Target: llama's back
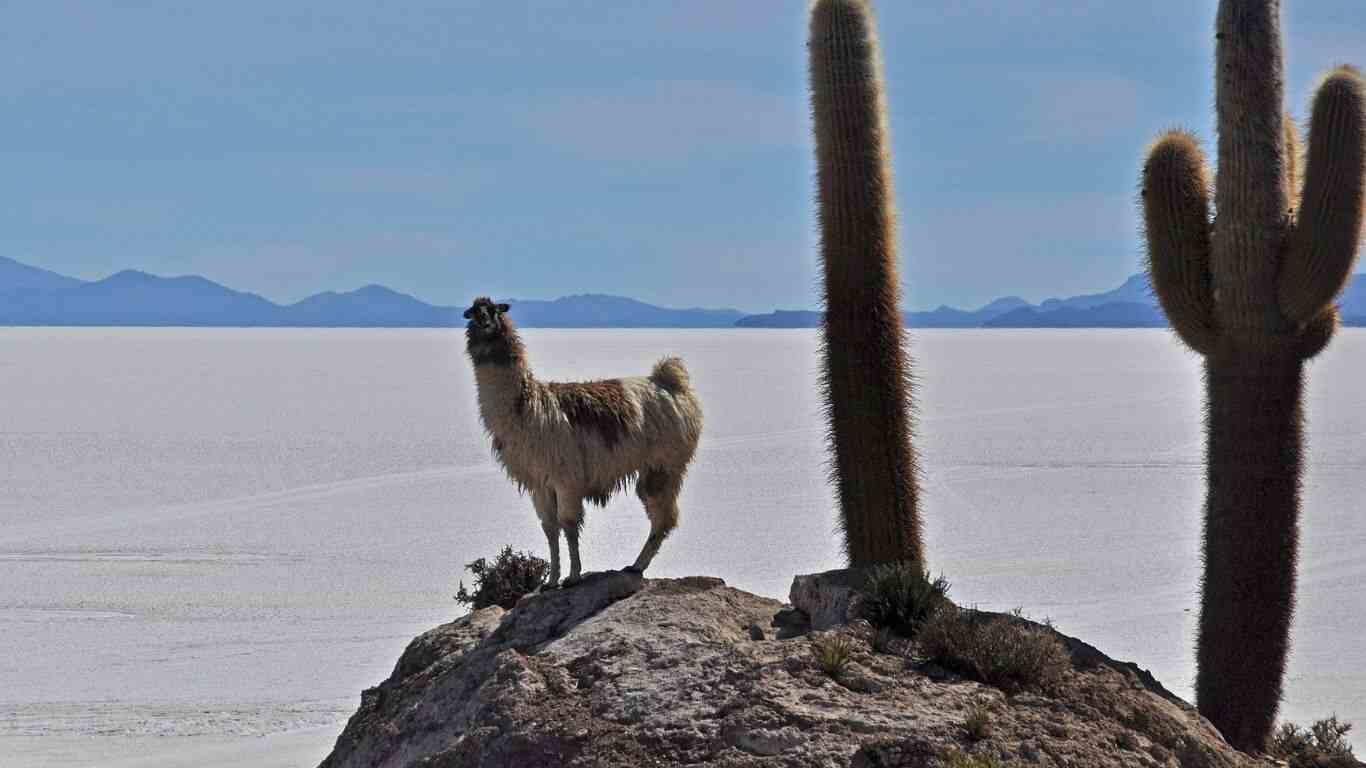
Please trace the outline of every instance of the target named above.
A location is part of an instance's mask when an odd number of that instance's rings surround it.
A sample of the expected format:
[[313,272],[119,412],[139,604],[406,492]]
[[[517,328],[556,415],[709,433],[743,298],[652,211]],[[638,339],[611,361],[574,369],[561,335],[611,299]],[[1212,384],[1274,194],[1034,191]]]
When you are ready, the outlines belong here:
[[694,431],[700,433],[702,418],[702,410],[700,400],[693,390],[689,373],[682,359],[678,357],[670,356],[662,359],[655,365],[647,379],[657,396],[670,401],[688,421],[695,422]]
[[681,468],[690,461],[700,439],[703,420],[701,403],[692,389],[689,374],[683,361],[677,357],[666,357],[656,364],[648,377],[636,380],[643,385],[639,391],[643,413],[642,425],[644,433],[640,436],[654,448],[655,458],[667,466]]

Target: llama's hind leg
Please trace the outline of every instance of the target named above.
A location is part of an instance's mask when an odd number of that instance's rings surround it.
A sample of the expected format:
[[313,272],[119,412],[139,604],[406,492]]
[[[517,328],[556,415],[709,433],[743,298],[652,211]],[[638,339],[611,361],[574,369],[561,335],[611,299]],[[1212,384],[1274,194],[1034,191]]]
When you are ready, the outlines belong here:
[[560,578],[560,557],[559,550],[560,528],[557,516],[557,502],[555,490],[548,488],[534,490],[532,496],[535,509],[547,539],[550,555],[550,572],[541,589],[553,589],[558,585]]
[[583,499],[579,495],[562,492],[557,492],[557,523],[564,531],[570,559],[570,568],[568,576],[563,580],[563,586],[569,587],[579,582],[581,569],[579,546],[579,534],[583,523],[584,513]]
[[651,524],[651,531],[636,561],[623,570],[635,572],[645,572],[658,552],[664,540],[677,525],[679,516],[677,498],[681,489],[682,473],[663,469],[650,469],[643,472],[637,483],[637,495],[641,500]]

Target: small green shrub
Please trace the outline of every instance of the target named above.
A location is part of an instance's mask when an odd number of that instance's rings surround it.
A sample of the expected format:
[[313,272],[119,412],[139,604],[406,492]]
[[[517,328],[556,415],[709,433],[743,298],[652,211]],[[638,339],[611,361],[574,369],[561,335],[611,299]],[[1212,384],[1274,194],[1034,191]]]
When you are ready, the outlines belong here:
[[853,648],[853,643],[848,637],[840,634],[829,634],[812,642],[811,646],[813,655],[817,664],[825,674],[833,678],[838,676],[850,660]]
[[1353,751],[1345,736],[1353,727],[1352,723],[1342,722],[1334,715],[1315,722],[1307,730],[1292,723],[1283,723],[1272,736],[1269,751],[1272,756],[1285,760],[1291,768],[1310,768],[1321,765],[1321,758],[1353,758]]
[[468,604],[476,610],[496,604],[505,609],[511,609],[523,595],[533,592],[544,583],[549,570],[549,562],[530,553],[520,552],[514,553],[510,546],[505,546],[492,564],[483,557],[465,566],[474,576],[474,592],[469,592],[461,580],[455,600],[462,604]]
[[862,608],[862,617],[875,627],[890,629],[906,637],[912,637],[922,624],[942,606],[948,603],[947,595],[950,584],[943,576],[931,580],[928,572],[918,563],[909,561],[878,565],[869,571],[863,587],[864,602]]
[[1315,749],[1314,737],[1310,731],[1292,723],[1283,723],[1273,735],[1269,749],[1270,754],[1288,760],[1295,756],[1307,753]]
[[952,755],[948,764],[949,768],[1004,768],[1003,763],[994,756],[986,755],[972,755],[959,751]]
[[1337,755],[1352,756],[1352,748],[1345,735],[1352,729],[1353,724],[1339,721],[1335,714],[1329,717],[1315,722],[1311,728],[1317,747],[1322,751]]
[[921,650],[927,659],[967,677],[999,688],[1008,693],[1031,689],[1048,692],[1055,689],[1071,666],[1070,656],[1059,640],[1045,629],[949,605],[935,612],[920,630],[918,637]]
[[992,724],[990,707],[984,703],[977,703],[969,709],[964,726],[968,739],[973,742],[980,741],[991,736]]

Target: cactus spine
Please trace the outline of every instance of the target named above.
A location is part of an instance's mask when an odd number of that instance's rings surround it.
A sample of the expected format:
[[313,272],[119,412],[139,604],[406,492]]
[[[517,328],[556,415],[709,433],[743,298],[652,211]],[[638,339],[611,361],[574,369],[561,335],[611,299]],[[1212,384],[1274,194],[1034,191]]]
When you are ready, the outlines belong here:
[[915,453],[912,448],[911,381],[900,308],[895,245],[895,212],[878,50],[872,15],[865,0],[816,0],[810,16],[809,65],[817,165],[821,257],[824,271],[823,384],[832,457],[831,473],[838,490],[846,551],[851,565],[862,566],[904,559],[923,561]]
[[1151,284],[1173,328],[1185,343],[1205,358],[1207,489],[1204,526],[1204,577],[1197,655],[1196,705],[1233,746],[1245,751],[1263,750],[1273,727],[1281,693],[1294,601],[1303,434],[1302,365],[1326,346],[1338,323],[1333,301],[1350,276],[1359,242],[1363,208],[1363,147],[1366,143],[1366,88],[1356,70],[1342,66],[1328,73],[1315,94],[1303,172],[1295,126],[1282,112],[1282,66],[1278,0],[1220,0],[1217,16],[1216,79],[1218,166],[1212,219],[1208,175],[1198,144],[1183,132],[1168,132],[1150,148],[1141,181]]

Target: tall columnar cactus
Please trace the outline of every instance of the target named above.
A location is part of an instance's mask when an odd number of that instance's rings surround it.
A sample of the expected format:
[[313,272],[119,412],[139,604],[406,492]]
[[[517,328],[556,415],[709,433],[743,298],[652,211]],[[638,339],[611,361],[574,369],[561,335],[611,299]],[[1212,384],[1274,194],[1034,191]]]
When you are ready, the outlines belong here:
[[1263,749],[1273,727],[1281,692],[1294,604],[1303,435],[1302,365],[1326,346],[1338,323],[1333,301],[1351,274],[1362,226],[1366,88],[1356,70],[1342,66],[1326,75],[1314,97],[1302,180],[1296,127],[1282,112],[1282,66],[1278,0],[1220,0],[1217,16],[1216,90],[1218,171],[1211,210],[1208,172],[1197,143],[1183,132],[1167,132],[1152,146],[1141,174],[1151,284],[1172,326],[1183,341],[1205,358],[1207,491],[1204,526],[1204,580],[1198,641],[1196,694],[1198,707],[1235,747],[1248,751]]
[[819,215],[824,276],[823,383],[832,455],[832,479],[838,489],[846,549],[851,566],[860,566],[903,559],[922,560],[916,462],[911,443],[911,379],[899,304],[894,203],[878,51],[872,15],[865,0],[816,0],[810,15],[809,62],[818,176]]

